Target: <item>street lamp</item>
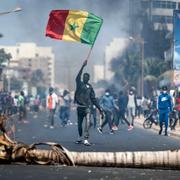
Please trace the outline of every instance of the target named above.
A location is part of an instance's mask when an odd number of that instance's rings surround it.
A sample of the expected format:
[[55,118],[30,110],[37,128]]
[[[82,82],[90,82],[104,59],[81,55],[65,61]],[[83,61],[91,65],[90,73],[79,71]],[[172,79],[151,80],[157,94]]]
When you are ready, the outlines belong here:
[[145,96],[144,95],[144,39],[141,37],[135,38],[131,36],[130,35],[129,40],[134,41],[140,44],[141,46],[141,85],[140,89],[141,93],[141,97]]
[[14,9],[9,11],[1,12],[0,11],[0,15],[3,15],[11,13],[16,12],[22,11],[22,8],[18,7]]

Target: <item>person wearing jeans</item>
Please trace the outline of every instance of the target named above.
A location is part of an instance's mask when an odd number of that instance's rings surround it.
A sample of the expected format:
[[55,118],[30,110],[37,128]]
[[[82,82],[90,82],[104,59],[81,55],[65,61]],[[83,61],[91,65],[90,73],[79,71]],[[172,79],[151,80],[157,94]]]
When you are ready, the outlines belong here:
[[100,112],[101,116],[103,116],[103,112],[96,99],[94,90],[93,89],[93,88],[89,82],[90,76],[88,73],[84,73],[83,75],[83,79],[81,80],[82,73],[84,68],[87,64],[87,60],[85,60],[76,78],[76,87],[75,96],[74,100],[77,105],[77,115],[78,131],[79,135],[78,139],[75,143],[79,144],[80,143],[82,142],[83,129],[82,126],[84,120],[85,120],[84,137],[84,145],[88,145],[87,146],[91,145],[88,140],[89,138],[90,119],[91,115],[91,106],[94,105],[97,107]]
[[102,124],[98,129],[98,130],[101,134],[102,132],[103,127],[107,124],[109,125],[110,133],[111,134],[115,133],[114,132],[112,128],[113,112],[116,107],[116,105],[115,105],[113,96],[111,96],[109,90],[107,90],[106,89],[105,94],[100,100],[100,105],[102,108],[105,114],[105,120]]
[[[125,115],[127,107],[128,99],[127,94],[122,91],[120,91],[119,94],[118,103],[119,113],[118,120],[125,121],[125,122],[128,126],[128,131],[132,130],[133,128],[132,124],[131,126],[128,120],[126,119]],[[119,123],[115,124],[118,126]]]
[[163,88],[162,86],[162,91],[158,98],[158,111],[159,115],[160,125],[159,135],[161,135],[163,127],[163,120],[165,123],[165,136],[168,136],[168,131],[167,133],[168,126],[169,116],[169,112],[172,112],[172,100],[171,96],[167,93],[167,88],[165,85]]
[[[51,129],[55,128],[54,127],[54,117],[56,109],[58,102],[58,98],[54,91],[54,90],[51,86],[49,89],[49,95],[47,96],[46,103],[47,107],[49,111],[48,120],[49,120],[51,125],[50,126]],[[46,127],[49,125],[45,124],[44,127]]]

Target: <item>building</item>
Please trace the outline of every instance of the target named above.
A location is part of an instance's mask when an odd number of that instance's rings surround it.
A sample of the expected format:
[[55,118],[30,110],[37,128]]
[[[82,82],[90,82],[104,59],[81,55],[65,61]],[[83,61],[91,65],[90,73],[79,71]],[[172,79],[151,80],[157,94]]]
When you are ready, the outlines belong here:
[[39,69],[42,71],[45,80],[46,86],[54,86],[55,72],[54,67],[55,69],[54,60],[54,54],[51,47],[42,47],[38,46],[34,43],[19,43],[15,46],[0,46],[0,50],[2,47],[6,52],[11,54],[12,58],[9,63],[8,68],[12,70],[10,71],[9,69],[9,76],[16,74],[24,70],[26,74],[26,72],[32,72]]
[[143,12],[144,10],[144,15],[147,15],[148,19],[153,25],[155,30],[161,30],[161,28],[165,27],[168,31],[172,31],[173,29],[173,10],[175,9],[179,9],[180,7],[180,0],[141,0],[141,5]]

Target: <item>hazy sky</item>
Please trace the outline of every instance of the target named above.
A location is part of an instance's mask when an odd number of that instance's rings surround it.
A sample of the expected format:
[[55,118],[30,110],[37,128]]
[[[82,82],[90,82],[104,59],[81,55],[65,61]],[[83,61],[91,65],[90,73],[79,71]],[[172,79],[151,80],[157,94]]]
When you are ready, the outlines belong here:
[[68,62],[72,63],[76,66],[80,66],[79,63],[83,61],[87,57],[87,52],[90,48],[88,45],[79,43],[73,43],[55,40],[45,37],[45,30],[48,19],[49,14],[51,10],[56,9],[70,9],[83,10],[88,11],[94,14],[103,18],[104,22],[97,38],[91,57],[91,62],[100,64],[103,60],[105,47],[116,37],[120,37],[125,35],[128,30],[128,5],[127,7],[128,0],[1,0],[0,12],[13,9],[18,6],[22,8],[23,11],[0,16],[0,22],[1,26],[0,31],[4,36],[4,37],[0,39],[0,45],[14,45],[19,42],[34,42],[39,45],[46,46],[52,46],[54,50],[56,57],[56,64],[61,63]]

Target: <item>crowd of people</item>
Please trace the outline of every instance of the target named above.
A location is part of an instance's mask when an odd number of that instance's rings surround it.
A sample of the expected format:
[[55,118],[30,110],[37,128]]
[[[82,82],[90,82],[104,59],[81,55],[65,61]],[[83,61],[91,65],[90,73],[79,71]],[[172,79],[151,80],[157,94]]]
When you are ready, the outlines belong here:
[[[62,127],[66,126],[70,120],[70,116],[72,108],[76,107],[77,111],[77,116],[78,138],[76,143],[82,143],[82,142],[86,145],[91,145],[88,140],[90,135],[88,130],[92,127],[96,128],[99,133],[103,134],[104,128],[107,124],[111,135],[114,134],[116,130],[118,130],[120,124],[127,124],[127,130],[130,131],[134,128],[134,122],[135,118],[146,118],[152,110],[157,110],[159,115],[159,121],[160,129],[159,134],[162,134],[163,124],[165,124],[165,134],[167,137],[168,133],[169,113],[171,113],[174,107],[178,113],[180,120],[180,92],[177,97],[169,95],[167,87],[163,87],[159,96],[155,96],[150,98],[146,96],[142,98],[137,96],[135,88],[131,87],[127,90],[123,90],[115,92],[110,89],[106,89],[100,97],[96,97],[95,92],[92,86],[89,82],[90,76],[87,72],[82,75],[84,67],[87,65],[87,61],[85,61],[82,66],[76,78],[76,90],[73,98],[69,90],[64,90],[61,95],[57,95],[53,87],[50,87],[46,98],[40,98],[38,95],[34,96],[25,96],[24,92],[22,91],[17,94],[13,96],[10,92],[0,92],[0,114],[12,115],[17,114],[19,122],[22,122],[26,119],[27,109],[35,114],[36,117],[40,109],[48,109],[48,117],[44,123],[44,127],[54,129],[54,119],[55,113],[58,113],[59,121]],[[82,126],[84,122],[85,126]]]

